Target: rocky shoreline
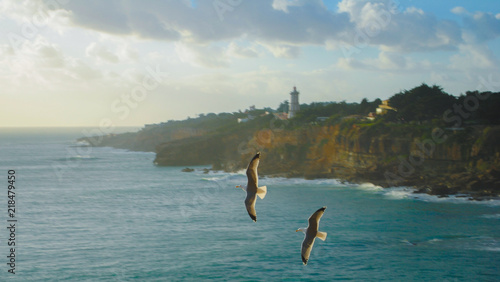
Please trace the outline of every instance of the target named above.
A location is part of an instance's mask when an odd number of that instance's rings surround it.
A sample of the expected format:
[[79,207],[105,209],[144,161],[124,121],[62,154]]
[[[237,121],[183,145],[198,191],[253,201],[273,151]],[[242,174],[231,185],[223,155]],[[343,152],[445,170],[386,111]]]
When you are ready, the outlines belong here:
[[[440,198],[453,196],[461,198],[466,198],[473,201],[496,200],[500,200],[500,195],[497,191],[499,190],[499,183],[490,181],[479,181],[474,178],[476,177],[465,177],[460,180],[464,180],[465,187],[456,185],[454,186],[449,186],[443,183],[445,179],[439,179],[434,182],[425,181],[420,183],[416,180],[411,180],[400,183],[400,187],[408,187],[414,190],[413,193],[418,194],[426,194],[436,196]],[[394,187],[386,184],[388,183],[384,180],[378,179],[379,180],[371,179],[359,179],[356,181],[349,181],[358,184],[369,183],[386,188]],[[480,189],[483,187],[491,187],[488,189]]]
[[[446,179],[446,177],[434,178],[434,181],[422,179],[408,179],[397,186],[389,185],[385,178],[364,177],[358,174],[356,177],[336,178],[325,175],[313,177],[311,175],[307,176],[302,175],[297,172],[289,173],[285,172],[271,174],[259,173],[263,177],[273,178],[277,177],[284,178],[299,178],[311,180],[320,179],[336,179],[343,183],[360,184],[369,183],[383,188],[406,187],[412,189],[414,194],[426,194],[443,198],[450,197],[463,198],[472,201],[500,200],[500,194],[496,191],[500,191],[500,182],[493,178],[486,179],[482,180],[477,177],[464,174],[450,176],[456,180],[452,183],[465,183],[465,187],[460,185],[450,186],[443,183],[447,182],[450,183],[450,179]],[[203,173],[207,174],[211,172],[218,172],[222,170],[204,168]],[[180,171],[187,172],[191,172],[196,170],[192,168],[187,167]],[[490,187],[490,189],[480,189],[484,187]],[[233,171],[223,170],[225,172],[237,172]],[[496,171],[492,173],[500,173]]]
[[[137,150],[152,151],[151,147],[155,144],[156,157],[153,164],[161,166],[194,166],[205,165],[216,171],[235,172],[245,168],[249,159],[257,151],[263,152],[259,172],[262,176],[313,179],[325,178],[336,179],[353,183],[371,183],[383,187],[412,187],[416,193],[424,193],[441,197],[452,195],[466,195],[475,201],[499,197],[500,193],[500,126],[475,126],[460,132],[446,132],[448,139],[444,142],[429,143],[428,139],[422,139],[422,133],[431,132],[433,128],[417,131],[412,129],[386,126],[377,131],[355,125],[348,127],[337,125],[333,126],[308,126],[290,130],[250,129],[243,131],[230,131],[219,134],[195,135],[185,135],[162,143],[157,135],[146,131],[142,133],[102,137],[100,143],[87,142],[93,146],[107,146]],[[141,145],[148,144],[149,150]],[[395,128],[401,132],[394,133]],[[180,132],[195,132],[184,130]]]

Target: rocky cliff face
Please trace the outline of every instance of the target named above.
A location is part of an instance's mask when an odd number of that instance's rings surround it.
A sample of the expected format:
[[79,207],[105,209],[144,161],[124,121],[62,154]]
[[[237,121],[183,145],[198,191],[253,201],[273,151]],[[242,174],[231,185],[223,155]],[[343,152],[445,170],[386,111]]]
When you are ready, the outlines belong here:
[[466,192],[481,195],[497,195],[500,191],[500,127],[470,127],[463,130],[429,129],[395,125],[389,126],[366,126],[354,124],[341,124],[333,126],[310,126],[293,130],[273,129],[265,129],[246,134],[231,134],[206,136],[165,143],[157,147],[157,157],[155,162],[160,165],[212,165],[214,169],[233,171],[244,169],[252,155],[257,151],[262,151],[262,157],[258,171],[263,175],[314,178],[337,178],[355,182],[371,182],[385,187],[392,186],[416,186],[423,192],[438,194],[445,194]]
[[159,165],[181,166],[202,165],[211,165],[214,170],[235,171],[246,168],[249,160],[257,151],[261,151],[262,155],[259,169],[260,175],[313,178],[336,178],[354,182],[369,182],[382,186],[415,186],[423,192],[434,194],[473,193],[477,195],[498,195],[500,191],[500,126],[474,126],[458,129],[433,128],[428,125],[422,125],[344,122],[329,126],[309,125],[291,129],[276,126],[259,130],[261,125],[277,125],[271,117],[262,117],[261,123],[242,125],[235,124],[224,130],[208,130],[201,127],[166,126],[144,129],[139,132],[79,139],[85,140],[94,146],[109,146],[134,150],[157,151],[155,163]]

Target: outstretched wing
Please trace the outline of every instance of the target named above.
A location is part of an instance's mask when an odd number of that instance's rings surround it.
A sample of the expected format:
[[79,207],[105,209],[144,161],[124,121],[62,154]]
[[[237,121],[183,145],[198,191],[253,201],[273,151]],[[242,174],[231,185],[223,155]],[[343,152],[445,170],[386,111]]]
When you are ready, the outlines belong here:
[[255,223],[256,221],[256,213],[255,206],[256,198],[256,194],[247,191],[247,196],[245,200],[245,205],[248,213],[251,218]]
[[309,259],[312,248],[314,244],[315,238],[314,236],[308,236],[308,234],[307,233],[303,241],[301,249],[301,255],[304,265],[306,265]]
[[315,212],[309,217],[308,222],[309,225],[307,230],[314,231],[315,234],[317,230],[318,231],[319,222],[324,213],[326,206],[319,209]]
[[246,172],[248,180],[248,184],[247,186],[248,188],[253,187],[257,188],[258,186],[258,174],[257,169],[259,164],[260,156],[260,152],[256,152],[258,153],[253,157],[248,166]]

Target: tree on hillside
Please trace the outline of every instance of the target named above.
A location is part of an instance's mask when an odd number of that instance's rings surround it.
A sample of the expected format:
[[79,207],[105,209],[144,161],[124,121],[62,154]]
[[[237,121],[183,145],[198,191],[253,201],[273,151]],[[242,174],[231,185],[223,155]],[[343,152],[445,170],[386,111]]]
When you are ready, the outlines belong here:
[[444,92],[440,86],[434,85],[431,87],[426,84],[423,84],[410,90],[401,92],[392,96],[389,100],[389,104],[393,107],[397,109],[396,117],[405,121],[419,121],[430,120],[436,118],[441,118],[444,112],[451,107],[457,101],[455,97]]
[[357,109],[358,114],[365,115],[366,115],[371,112],[375,112],[377,107],[381,104],[381,100],[378,98],[371,102],[368,101],[367,98],[363,98],[359,106],[358,111]]
[[288,113],[289,109],[289,102],[290,101],[286,100],[282,102],[277,109],[278,112],[284,112]]
[[485,92],[481,92],[477,91],[467,91],[465,95],[458,96],[457,105],[453,108],[455,116],[460,109],[461,113],[459,117],[467,123],[484,124],[500,124],[500,113],[499,109],[500,105],[500,93]]

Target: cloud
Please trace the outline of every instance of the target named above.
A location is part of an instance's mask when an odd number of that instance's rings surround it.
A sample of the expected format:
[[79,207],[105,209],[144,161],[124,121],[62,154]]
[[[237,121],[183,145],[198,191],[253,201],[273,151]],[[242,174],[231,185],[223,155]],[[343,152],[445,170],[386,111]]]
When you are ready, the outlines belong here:
[[450,59],[450,69],[463,71],[466,70],[498,70],[498,66],[500,65],[500,62],[493,53],[487,46],[475,44],[463,44],[459,46],[459,53],[453,55]]
[[266,48],[269,51],[276,57],[281,58],[285,58],[289,59],[296,58],[299,56],[300,52],[300,48],[301,47],[287,44],[270,44],[263,42],[259,43]]
[[11,45],[5,44],[1,45],[0,46],[0,58],[4,58],[10,56],[15,55],[15,52]]
[[274,0],[272,4],[273,9],[278,10],[280,10],[286,13],[290,12],[288,10],[289,5],[290,6],[298,6],[298,0]]
[[96,63],[102,65],[102,63],[112,64],[127,63],[135,63],[140,61],[141,56],[138,50],[130,43],[125,40],[116,40],[115,38],[111,38],[101,37],[99,42],[92,42],[86,47],[85,51],[85,55],[90,58],[94,59]]
[[340,58],[335,66],[345,70],[361,70],[385,73],[392,73],[396,74],[407,73],[424,73],[433,70],[443,70],[447,67],[441,63],[434,62],[434,64],[428,60],[415,61],[410,57],[402,55],[396,52],[381,51],[377,58],[358,59],[354,58]]
[[248,47],[243,47],[234,42],[230,42],[227,47],[214,44],[190,44],[179,42],[175,44],[175,51],[178,57],[181,62],[188,63],[194,66],[210,68],[225,68],[230,66],[231,60],[233,58],[255,58],[259,56],[259,53],[255,45]]
[[335,34],[344,30],[348,24],[348,20],[345,15],[329,12],[320,0],[283,2],[279,1],[272,3],[262,0],[258,0],[251,3],[232,1],[236,4],[225,11],[222,21],[215,8],[212,1],[199,1],[195,7],[188,5],[181,1],[157,1],[145,3],[133,1],[128,2],[114,0],[106,1],[90,0],[85,2],[75,1],[68,2],[63,8],[71,15],[71,21],[73,25],[110,34],[134,36],[146,39],[153,39],[177,42],[181,41],[186,42],[207,43],[223,40],[232,40],[247,36],[253,39],[275,42],[309,44],[323,44],[326,38],[332,38]]
[[[39,8],[53,12],[62,11],[69,22],[74,26],[103,33],[149,40],[158,40],[177,43],[177,52],[184,61],[204,67],[228,67],[229,61],[227,57],[252,58],[258,54],[253,48],[244,49],[232,42],[240,41],[257,42],[277,58],[297,58],[303,46],[313,45],[322,46],[328,49],[338,49],[346,45],[360,47],[374,47],[386,52],[399,53],[446,51],[454,50],[466,40],[479,42],[495,39],[500,35],[499,21],[500,16],[486,13],[470,13],[462,7],[455,7],[450,11],[464,17],[464,24],[454,21],[443,19],[418,7],[410,7],[403,10],[396,0],[343,0],[338,3],[336,11],[329,10],[320,0],[255,0],[250,3],[246,1],[222,1],[225,5],[223,10],[218,9],[214,1],[197,1],[195,6],[189,1],[152,1],[145,4],[141,2],[112,0],[108,1],[89,0],[84,2],[80,1],[70,1],[57,7],[50,7],[47,2],[42,2],[46,7]],[[89,54],[106,62],[116,63],[116,57],[102,49],[91,50]],[[119,54],[118,59],[122,59],[123,54]],[[212,57],[218,54],[220,58]]]
[[117,63],[120,61],[119,60],[118,56],[114,53],[108,50],[108,48],[100,43],[92,42],[86,49],[86,55],[89,57],[96,58],[96,59],[110,63]]
[[140,59],[140,55],[139,51],[135,49],[128,44],[123,44],[119,50],[118,53],[119,57],[123,59],[121,60],[126,60],[137,61]]
[[477,12],[471,15],[467,14],[463,16],[464,24],[464,30],[465,38],[470,41],[479,42],[483,42],[495,39],[500,36],[500,20],[498,16],[491,13]]
[[5,78],[9,79],[11,85],[28,85],[50,87],[54,87],[57,85],[65,85],[80,82],[87,82],[91,80],[102,78],[102,73],[98,70],[94,69],[78,58],[73,58],[66,55],[57,44],[51,43],[44,37],[39,35],[32,41],[25,40],[14,50],[11,46],[3,45],[0,49],[3,56],[1,63],[9,67],[9,73],[0,73]]
[[53,45],[41,45],[37,47],[36,51],[37,61],[40,66],[47,68],[61,68],[65,66],[66,62],[61,50]]
[[494,39],[500,37],[500,14],[496,14],[480,12],[470,12],[462,7],[458,6],[451,9],[451,12],[462,17],[464,23],[463,32],[463,38],[468,42],[482,42]]
[[179,58],[183,62],[188,63],[195,66],[201,66],[211,68],[216,68],[227,67],[229,64],[229,60],[223,48],[218,46],[212,45],[190,45],[179,42],[175,44],[175,50]]
[[[39,2],[22,9],[20,4],[9,4],[9,10],[20,15],[40,11],[47,11],[46,14],[54,14],[58,11],[64,11],[64,16],[72,25],[105,33],[123,36],[205,45],[216,42],[230,42],[244,38],[250,41],[256,41],[275,46],[270,51],[277,56],[293,57],[298,53],[293,46],[318,45],[328,47],[337,47],[343,44],[372,46],[395,52],[416,52],[442,50],[456,50],[456,46],[463,41],[463,28],[455,21],[439,19],[434,15],[416,7],[410,7],[403,11],[396,0],[343,0],[339,2],[337,11],[331,11],[319,0],[255,0],[250,3],[245,1],[223,1],[224,9],[219,11],[214,1],[197,1],[195,6],[189,1],[150,1],[145,6],[144,2],[111,0],[107,1],[90,0],[85,2],[79,1],[71,1],[56,5],[50,5],[51,1]],[[477,13],[472,16],[462,7],[455,7],[450,11],[465,17],[465,28],[479,40],[489,40],[498,37],[500,33],[499,20],[500,16],[486,13]]]
[[254,58],[259,56],[258,52],[255,47],[242,47],[235,43],[236,42],[231,42],[228,47],[227,49],[227,53],[229,56],[241,58]]
[[383,15],[387,13],[394,15],[400,12],[398,10],[397,2],[390,0],[381,0],[377,1],[363,0],[344,0],[338,3],[338,11],[341,13],[345,13],[349,14],[350,21],[355,23],[359,26],[362,26],[374,20],[379,21],[381,17],[388,15]]
[[60,31],[66,27],[69,23],[69,18],[71,18],[71,13],[64,9],[64,4],[60,2],[64,2],[67,0],[56,0],[44,2],[42,1],[26,1],[2,0],[0,3],[0,15],[5,18],[9,18],[21,24],[20,28],[16,31],[12,30],[17,35],[28,39],[32,39],[39,33],[47,27],[50,27]]
[[453,8],[452,7],[451,12],[458,15],[467,14],[469,13],[464,7],[458,6]]
[[401,12],[395,1],[367,1],[344,0],[338,4],[340,12],[349,14],[351,22],[355,24],[356,28],[355,32],[346,38],[347,44],[355,45],[376,46],[386,51],[399,52],[416,52],[440,50],[451,50],[455,49],[457,44],[461,42],[461,30],[459,25],[455,22],[437,19],[435,15],[426,13],[421,9],[414,7],[410,7]]

